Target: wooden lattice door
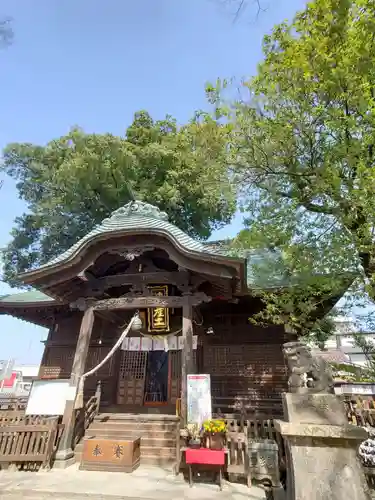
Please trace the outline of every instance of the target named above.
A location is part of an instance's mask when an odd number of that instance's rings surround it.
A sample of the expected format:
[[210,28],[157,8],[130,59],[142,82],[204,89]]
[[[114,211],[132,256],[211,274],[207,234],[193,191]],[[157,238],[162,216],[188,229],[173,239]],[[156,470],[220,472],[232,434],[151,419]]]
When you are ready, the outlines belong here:
[[117,396],[117,404],[122,405],[142,405],[143,403],[145,382],[147,363],[147,352],[139,351],[121,351],[121,358]]

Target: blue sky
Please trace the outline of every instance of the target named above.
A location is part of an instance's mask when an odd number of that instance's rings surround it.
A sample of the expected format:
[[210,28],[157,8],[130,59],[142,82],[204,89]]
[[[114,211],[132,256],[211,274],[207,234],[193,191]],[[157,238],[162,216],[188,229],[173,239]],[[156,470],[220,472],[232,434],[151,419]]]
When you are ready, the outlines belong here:
[[[9,49],[0,52],[1,81],[0,106],[0,148],[11,142],[30,142],[43,144],[54,138],[64,134],[74,125],[79,125],[89,132],[108,132],[123,134],[135,111],[146,108],[154,118],[161,118],[167,113],[174,115],[180,123],[186,121],[196,109],[207,108],[204,91],[204,84],[219,77],[241,77],[254,74],[261,55],[262,36],[271,30],[274,24],[291,17],[306,4],[304,0],[265,0],[266,11],[256,16],[256,7],[251,1],[240,19],[234,25],[231,9],[224,0],[138,0],[134,1],[100,0],[2,0],[0,14],[14,18],[15,42]],[[39,363],[43,347],[40,341],[47,334],[43,329],[10,317],[0,316],[0,359],[14,357],[20,363]],[[14,218],[25,210],[24,203],[18,199],[17,192],[11,180],[6,178],[0,194],[0,246],[7,244]],[[237,216],[233,224],[217,233],[213,237],[223,237],[235,234],[241,226],[241,217]],[[0,294],[10,293],[10,288],[0,283]]]

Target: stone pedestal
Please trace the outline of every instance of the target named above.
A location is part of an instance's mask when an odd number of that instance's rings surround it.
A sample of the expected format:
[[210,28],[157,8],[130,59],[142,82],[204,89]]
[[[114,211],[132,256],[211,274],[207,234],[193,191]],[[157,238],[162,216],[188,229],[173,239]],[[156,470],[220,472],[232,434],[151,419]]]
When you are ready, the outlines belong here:
[[366,500],[370,498],[364,473],[357,456],[357,450],[360,443],[368,436],[364,429],[348,424],[343,404],[334,394],[291,394],[287,393],[283,395],[284,412],[287,421],[275,420],[275,427],[281,434],[284,440],[286,450],[287,472],[287,500]]

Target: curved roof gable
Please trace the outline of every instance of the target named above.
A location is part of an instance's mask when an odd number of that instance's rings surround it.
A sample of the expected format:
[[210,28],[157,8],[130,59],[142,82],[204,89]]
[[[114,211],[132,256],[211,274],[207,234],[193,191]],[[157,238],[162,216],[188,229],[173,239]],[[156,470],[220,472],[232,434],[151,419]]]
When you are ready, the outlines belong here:
[[[173,224],[169,222],[167,214],[154,206],[140,201],[133,201],[113,212],[110,217],[105,219],[84,237],[67,250],[47,263],[39,267],[38,271],[59,265],[67,262],[73,258],[91,241],[101,236],[114,234],[120,232],[130,232],[135,234],[139,231],[143,233],[147,231],[164,234],[172,238],[177,245],[190,252],[214,255],[223,257],[222,252],[199,241],[195,240],[183,231]],[[230,260],[243,260],[234,258]]]

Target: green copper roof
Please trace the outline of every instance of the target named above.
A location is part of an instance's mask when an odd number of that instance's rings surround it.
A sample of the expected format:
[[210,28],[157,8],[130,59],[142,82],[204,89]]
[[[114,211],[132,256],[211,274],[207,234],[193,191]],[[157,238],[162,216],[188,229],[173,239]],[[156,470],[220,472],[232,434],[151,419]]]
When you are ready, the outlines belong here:
[[[205,254],[232,258],[247,262],[247,284],[250,289],[263,289],[287,286],[288,281],[279,267],[270,265],[274,258],[274,254],[270,255],[266,252],[243,250],[234,250],[231,246],[231,240],[204,242],[199,241],[192,238],[169,221],[166,213],[161,211],[157,207],[138,201],[133,201],[113,212],[110,217],[105,219],[91,231],[70,248],[38,269],[42,269],[68,261],[76,256],[87,243],[99,236],[116,234],[123,231],[135,234],[141,230],[143,234],[148,231],[165,233],[173,238],[177,244],[189,251]],[[0,304],[27,303],[39,302],[43,303],[54,302],[52,298],[38,291],[30,291],[17,294],[0,297]]]
[[38,302],[47,303],[49,302],[54,304],[55,300],[47,295],[39,291],[35,290],[30,291],[22,292],[14,294],[11,294],[0,296],[0,305],[18,304],[31,303],[40,303]]
[[105,219],[91,231],[70,248],[66,251],[46,264],[40,267],[40,269],[61,263],[74,257],[87,242],[100,235],[110,235],[115,232],[122,231],[128,231],[136,234],[139,231],[145,232],[145,230],[167,233],[173,237],[179,245],[190,251],[210,254],[223,255],[222,252],[208,246],[203,243],[192,238],[173,224],[168,221],[168,217],[166,213],[161,211],[156,207],[149,204],[138,201],[133,201],[113,212],[110,217]]

